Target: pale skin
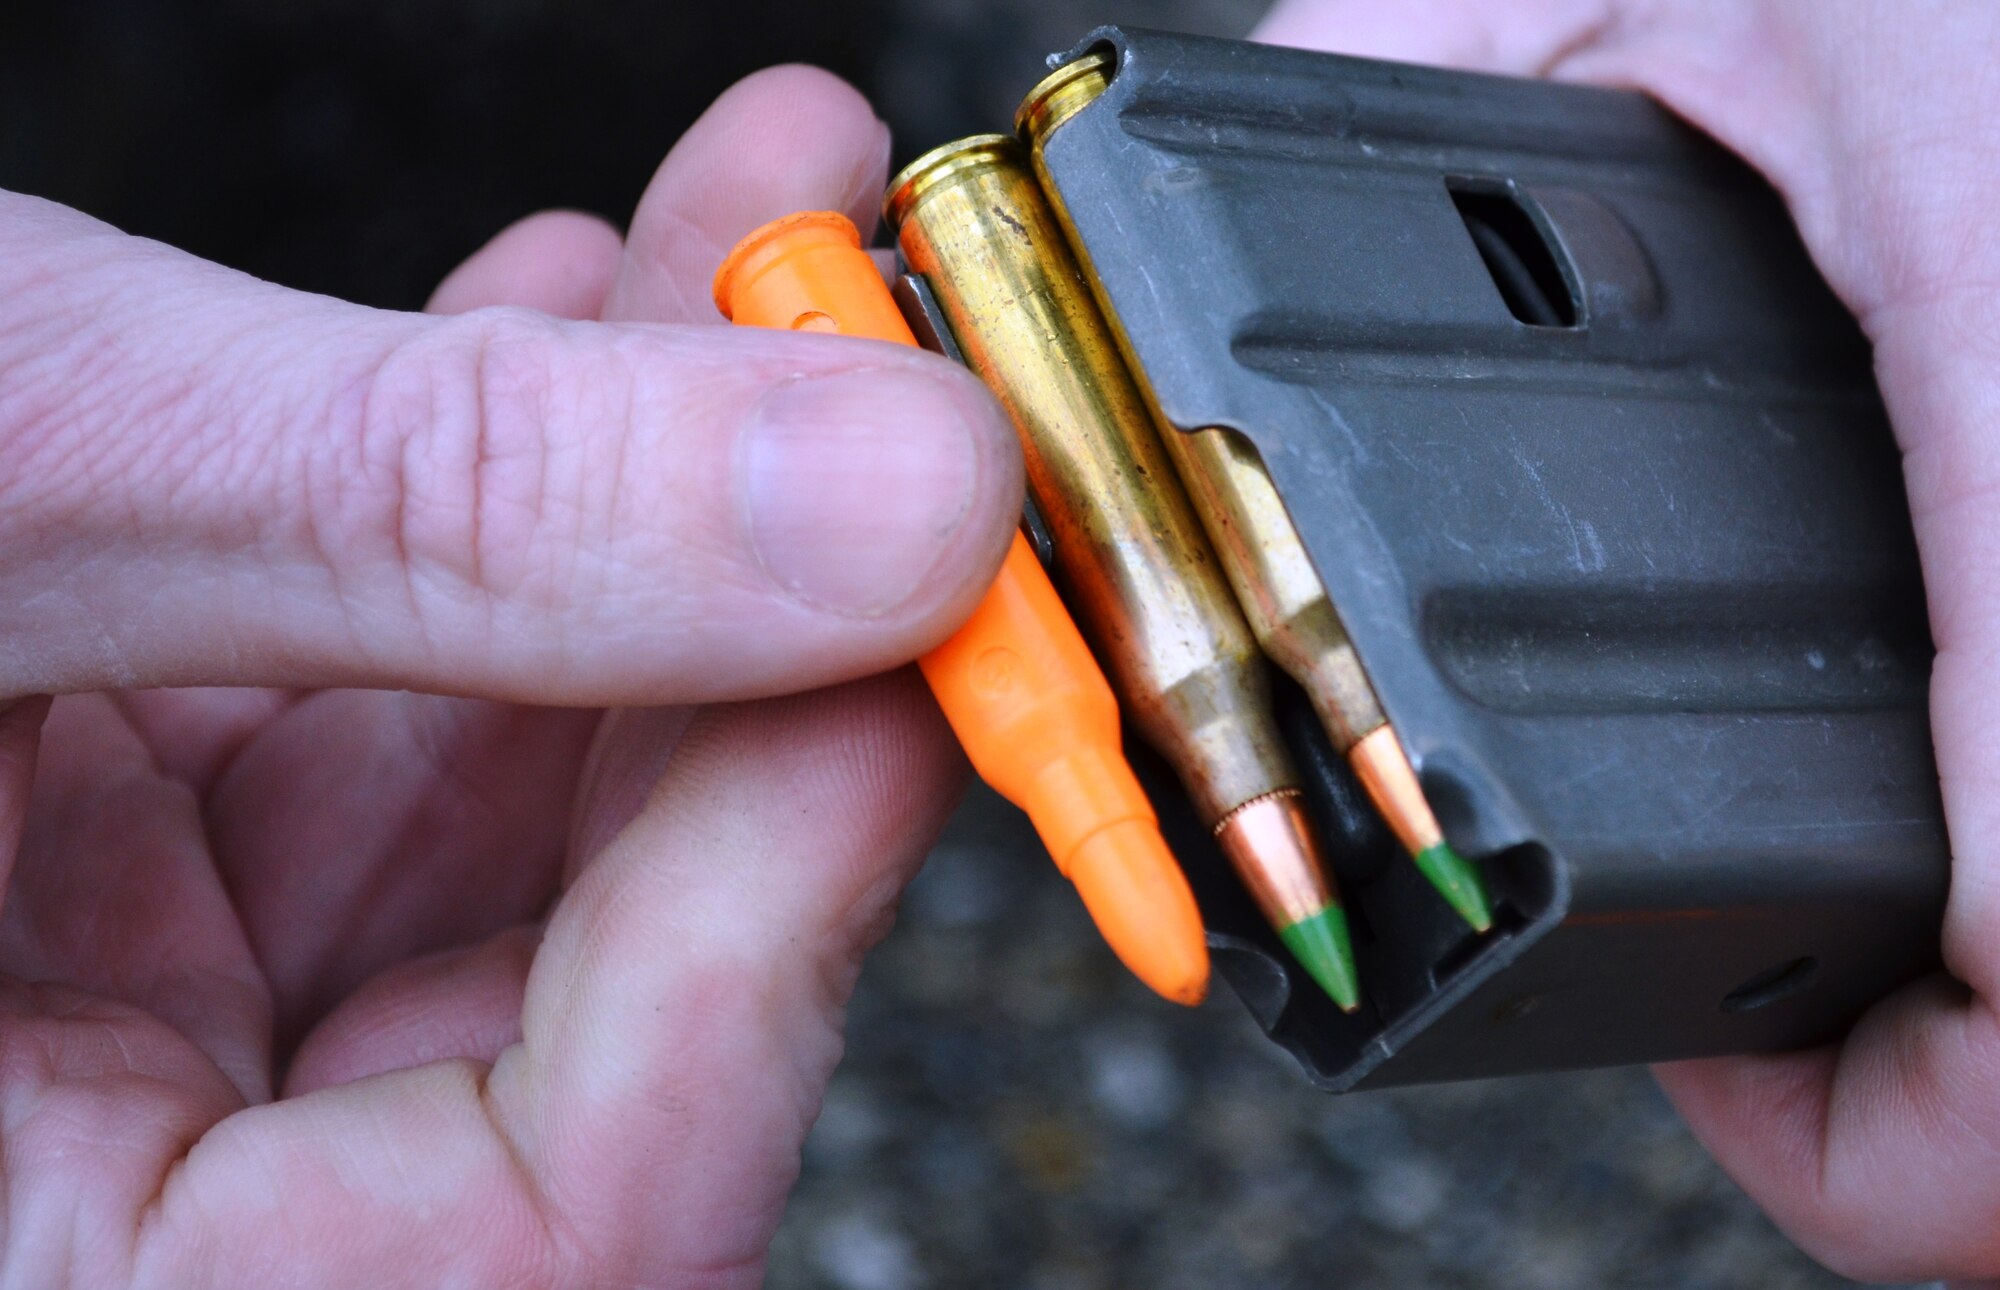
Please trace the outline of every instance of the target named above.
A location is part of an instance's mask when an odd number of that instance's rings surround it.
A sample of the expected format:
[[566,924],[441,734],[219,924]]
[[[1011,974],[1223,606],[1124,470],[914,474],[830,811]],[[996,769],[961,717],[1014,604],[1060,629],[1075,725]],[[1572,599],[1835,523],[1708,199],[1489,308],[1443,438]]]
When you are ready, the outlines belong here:
[[962,758],[908,661],[968,613],[1018,521],[1022,477],[1012,432],[972,377],[915,350],[729,329],[708,300],[708,277],[737,236],[791,209],[833,207],[868,223],[885,181],[888,136],[864,100],[827,74],[791,67],[751,77],[688,132],[644,195],[627,238],[581,215],[538,216],[504,232],[439,286],[426,320],[277,291],[30,199],[0,198],[0,550],[0,689],[69,697],[16,702],[0,723],[0,836],[10,877],[0,929],[0,1282],[8,1286],[753,1286],[840,1043],[840,1013],[858,967],[963,784]]
[[[0,196],[0,694],[27,695],[0,714],[0,1171],[0,1285],[754,1286],[840,1041],[840,1012],[858,967],[963,782],[961,758],[904,663],[952,628],[998,561],[1021,499],[1012,435],[972,381],[927,356],[857,342],[735,333],[714,319],[706,279],[732,240],[766,218],[807,206],[869,214],[882,188],[887,136],[861,99],[825,74],[779,68],[732,89],[667,159],[624,237],[585,216],[541,215],[505,231],[440,286],[426,320],[271,289],[36,201]],[[1942,976],[1886,1000],[1837,1048],[1663,1068],[1669,1094],[1724,1165],[1809,1253],[1857,1277],[2000,1279],[2000,749],[1980,736],[2000,718],[2000,526],[1990,519],[2000,468],[2000,7],[1294,0],[1266,20],[1272,40],[1645,88],[1758,164],[1789,199],[1816,260],[1868,330],[1905,458],[1938,644],[1933,723],[1956,856]]]

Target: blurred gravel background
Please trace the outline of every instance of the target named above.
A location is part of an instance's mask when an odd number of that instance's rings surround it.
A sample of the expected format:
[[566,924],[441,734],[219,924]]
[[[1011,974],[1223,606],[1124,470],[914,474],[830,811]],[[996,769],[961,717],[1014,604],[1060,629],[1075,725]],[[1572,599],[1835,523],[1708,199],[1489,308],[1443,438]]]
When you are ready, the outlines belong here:
[[1592,1072],[1329,1097],[1314,1091],[1222,986],[1204,1007],[1188,1013],[1156,1000],[1117,966],[1018,813],[988,793],[975,792],[905,900],[899,925],[868,964],[850,1015],[848,1057],[835,1078],[773,1259],[773,1287],[905,1290],[934,1286],[1076,1290],[1280,1287],[1788,1290],[1852,1284],[1813,1265],[1768,1224],[1694,1143],[1643,1070]]
[[[870,963],[852,1009],[848,1058],[835,1079],[771,1264],[773,1287],[847,1290],[1288,1287],[1826,1287],[1844,1285],[1789,1246],[1701,1153],[1642,1071],[1601,1072],[1331,1098],[1313,1092],[1225,992],[1192,1014],[1161,1004],[1122,974],[1012,808],[976,793],[908,898],[900,925]],[[0,0],[0,186],[45,195],[262,276],[375,304],[413,308],[444,271],[511,218],[553,204],[624,216],[668,144],[714,94],[742,73],[776,60],[811,59],[868,89],[897,131],[900,158],[955,135],[1004,127],[1045,55],[1107,19],[1230,35],[1248,30],[1260,0],[852,0],[836,6],[773,0],[714,5],[665,0]]]

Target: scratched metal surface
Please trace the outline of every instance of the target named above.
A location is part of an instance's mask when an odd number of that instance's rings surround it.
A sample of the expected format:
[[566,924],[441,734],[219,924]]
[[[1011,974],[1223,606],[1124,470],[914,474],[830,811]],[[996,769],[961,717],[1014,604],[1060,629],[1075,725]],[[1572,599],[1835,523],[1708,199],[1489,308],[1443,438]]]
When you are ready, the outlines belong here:
[[[1865,339],[1815,274],[1779,200],[1749,170],[1640,95],[1373,63],[1189,35],[1103,30],[1121,60],[1108,90],[1049,139],[1040,160],[1165,419],[1179,427],[1233,426],[1257,446],[1454,843],[1488,859],[1502,903],[1526,920],[1466,961],[1451,960],[1436,904],[1397,867],[1348,883],[1361,945],[1381,1024],[1299,1015],[1272,1028],[1330,1086],[1395,1084],[1799,1047],[1836,1037],[1866,1005],[1932,965],[1949,864],[1926,712],[1930,643],[1894,442],[1869,377]],[[1543,214],[1573,281],[1576,327],[1528,327],[1504,303],[1453,194],[1453,184],[1516,192]],[[1810,986],[1754,1010],[1718,1007],[1745,980],[1810,959]]]

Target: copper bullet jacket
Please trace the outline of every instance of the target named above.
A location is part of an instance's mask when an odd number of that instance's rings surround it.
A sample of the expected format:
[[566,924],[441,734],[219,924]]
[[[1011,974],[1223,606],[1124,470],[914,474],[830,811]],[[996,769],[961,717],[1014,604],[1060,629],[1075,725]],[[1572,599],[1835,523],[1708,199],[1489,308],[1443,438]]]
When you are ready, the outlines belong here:
[[1030,485],[1054,538],[1058,571],[1067,596],[1142,735],[1174,765],[1203,819],[1211,826],[1245,802],[1300,782],[1272,717],[1263,659],[1130,376],[1018,141],[994,134],[947,145],[919,159],[892,184],[886,211],[911,269],[925,276],[968,364],[998,394],[1023,435]]
[[1350,762],[1366,791],[1381,808],[1384,817],[1404,847],[1414,856],[1445,840],[1409,760],[1392,728],[1384,726],[1367,736],[1351,751]]
[[[1305,812],[1302,794],[1297,790],[1281,790],[1241,805],[1215,826],[1214,835],[1260,911],[1275,926],[1281,928],[1309,919],[1339,901],[1325,875],[1315,837]],[[1291,857],[1287,863],[1271,863],[1274,857]]]

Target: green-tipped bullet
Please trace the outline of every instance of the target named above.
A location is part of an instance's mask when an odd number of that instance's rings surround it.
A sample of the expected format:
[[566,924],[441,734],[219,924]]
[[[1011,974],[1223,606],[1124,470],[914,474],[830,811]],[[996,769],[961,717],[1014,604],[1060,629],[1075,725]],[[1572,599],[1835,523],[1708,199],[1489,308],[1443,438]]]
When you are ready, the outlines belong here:
[[1281,940],[1294,957],[1344,1012],[1353,1012],[1359,1005],[1359,982],[1348,925],[1342,908],[1335,904],[1310,917],[1279,930]]
[[1483,932],[1490,928],[1493,920],[1490,906],[1483,882],[1476,868],[1457,854],[1447,842],[1441,841],[1413,855],[1417,867],[1446,900],[1476,931]]
[[1359,740],[1348,753],[1350,765],[1391,829],[1428,881],[1476,931],[1483,932],[1491,928],[1494,919],[1479,871],[1450,848],[1424,796],[1416,774],[1393,729],[1384,723]]
[[1299,790],[1288,788],[1256,798],[1232,811],[1216,828],[1216,837],[1263,914],[1295,958],[1343,1010],[1352,1011],[1359,1005],[1359,982],[1346,920],[1336,885],[1321,858],[1317,838],[1305,814]]

